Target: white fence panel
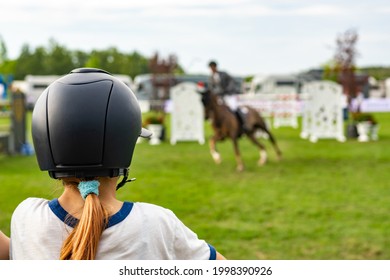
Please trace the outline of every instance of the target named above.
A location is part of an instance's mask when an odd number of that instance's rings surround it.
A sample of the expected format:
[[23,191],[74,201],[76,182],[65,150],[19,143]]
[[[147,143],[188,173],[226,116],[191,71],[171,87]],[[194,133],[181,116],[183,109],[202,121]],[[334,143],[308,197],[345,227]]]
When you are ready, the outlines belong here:
[[298,126],[298,116],[300,113],[300,108],[296,93],[269,93],[265,94],[256,94],[238,95],[239,105],[245,105],[250,106],[257,110],[267,121],[268,124],[272,124],[274,128],[285,126],[297,128]]
[[280,93],[274,95],[273,106],[273,127],[276,128],[280,127],[285,126],[296,128],[298,127],[298,110],[297,94],[295,93],[284,94]]
[[204,144],[205,140],[204,131],[204,108],[201,102],[201,96],[196,90],[196,84],[189,82],[183,82],[171,88],[170,94],[171,100],[171,141],[170,139],[171,144],[175,144],[179,141],[197,141],[201,144]]
[[346,139],[344,135],[343,122],[343,114],[344,98],[342,92],[342,87],[336,83],[328,81],[324,81],[316,82],[318,81],[305,84],[302,90],[307,96],[308,98],[305,104],[302,117],[302,126],[301,137],[305,139],[309,138],[311,142],[315,142],[322,138],[334,138],[343,143]]

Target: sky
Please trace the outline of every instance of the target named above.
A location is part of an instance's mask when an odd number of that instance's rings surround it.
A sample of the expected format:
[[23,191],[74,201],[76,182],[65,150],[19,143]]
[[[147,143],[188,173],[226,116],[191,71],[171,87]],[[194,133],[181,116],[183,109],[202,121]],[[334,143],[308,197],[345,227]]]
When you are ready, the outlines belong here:
[[209,74],[207,65],[210,60],[217,61],[219,68],[235,75],[245,76],[260,74],[284,74],[297,73],[320,67],[334,57],[337,36],[352,28],[360,35],[356,47],[359,54],[356,60],[357,67],[390,65],[390,1],[386,0],[251,0],[112,0],[33,0],[3,0],[1,4],[0,25],[0,34],[7,47],[8,58],[17,59],[23,45],[28,44],[32,49],[41,46],[48,47],[50,38],[71,50],[101,50],[113,47],[124,53],[138,52],[149,58],[157,52],[161,58],[166,58],[170,55],[176,55],[179,63],[188,74]]

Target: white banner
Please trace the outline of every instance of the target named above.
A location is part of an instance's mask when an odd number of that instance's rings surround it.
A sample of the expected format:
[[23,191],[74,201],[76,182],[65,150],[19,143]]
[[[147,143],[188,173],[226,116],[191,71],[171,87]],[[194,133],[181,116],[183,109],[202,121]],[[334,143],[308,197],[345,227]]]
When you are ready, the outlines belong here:
[[368,98],[370,99],[365,99],[361,101],[360,108],[362,112],[390,112],[390,98]]

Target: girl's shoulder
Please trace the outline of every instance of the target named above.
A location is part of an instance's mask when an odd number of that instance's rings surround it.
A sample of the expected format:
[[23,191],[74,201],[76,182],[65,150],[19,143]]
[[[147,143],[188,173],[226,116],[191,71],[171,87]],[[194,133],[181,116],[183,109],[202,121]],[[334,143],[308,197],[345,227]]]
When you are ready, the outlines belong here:
[[26,210],[28,211],[32,211],[35,209],[43,207],[47,205],[49,201],[49,200],[42,198],[33,197],[29,197],[24,200],[16,207],[15,212],[20,211]]
[[136,202],[135,204],[134,202],[133,210],[135,215],[139,215],[150,220],[163,220],[175,223],[179,220],[172,210],[169,209],[162,206],[161,206],[154,204],[142,202]]
[[170,209],[154,204],[143,202],[135,202],[134,205],[134,209],[138,211],[141,211],[146,214],[153,215],[174,215],[173,213]]
[[37,205],[46,204],[50,201],[48,199],[35,197],[29,197],[22,201],[19,205],[29,204],[30,205]]

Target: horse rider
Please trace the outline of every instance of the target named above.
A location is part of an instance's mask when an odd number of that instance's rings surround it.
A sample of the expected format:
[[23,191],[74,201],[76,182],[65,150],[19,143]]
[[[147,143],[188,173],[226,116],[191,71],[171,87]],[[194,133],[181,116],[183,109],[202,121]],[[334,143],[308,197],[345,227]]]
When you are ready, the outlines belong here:
[[251,130],[247,127],[245,119],[246,119],[244,112],[239,108],[237,99],[236,95],[239,91],[237,88],[234,78],[224,71],[219,71],[216,61],[210,61],[208,65],[211,71],[211,74],[209,78],[209,87],[212,93],[216,94],[222,97],[225,103],[229,108],[237,117],[244,130]]

